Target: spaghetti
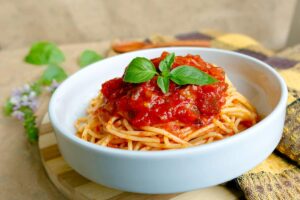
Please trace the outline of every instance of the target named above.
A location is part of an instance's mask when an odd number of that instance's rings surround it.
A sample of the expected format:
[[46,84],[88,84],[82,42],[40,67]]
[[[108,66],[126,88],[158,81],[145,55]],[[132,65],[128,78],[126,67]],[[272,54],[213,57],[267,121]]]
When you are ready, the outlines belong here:
[[[130,114],[118,111],[113,115],[112,108],[114,104],[109,104],[109,99],[105,97],[102,90],[96,98],[92,99],[87,110],[87,116],[78,119],[75,124],[77,131],[77,135],[84,140],[100,145],[115,148],[138,151],[159,150],[176,149],[190,147],[208,143],[226,138],[236,134],[248,128],[257,122],[258,117],[254,107],[248,101],[248,100],[235,89],[228,79],[224,78],[224,83],[226,83],[226,88],[218,100],[221,102],[220,108],[210,115],[200,115],[205,121],[197,121],[197,124],[193,118],[193,124],[188,123],[187,119],[181,120],[181,118],[173,119],[168,120],[162,117],[160,123],[148,121],[134,121]],[[214,93],[208,93],[211,95]],[[209,112],[212,112],[210,108]]]

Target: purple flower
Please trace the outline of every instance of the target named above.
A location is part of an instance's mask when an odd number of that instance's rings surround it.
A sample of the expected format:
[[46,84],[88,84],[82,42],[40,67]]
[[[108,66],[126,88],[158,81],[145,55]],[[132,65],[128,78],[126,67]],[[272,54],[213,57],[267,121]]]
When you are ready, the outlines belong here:
[[34,112],[37,108],[38,104],[38,100],[37,97],[39,94],[40,88],[41,86],[37,83],[35,83],[32,85],[27,84],[20,88],[15,89],[12,93],[10,98],[8,100],[4,106],[5,106],[5,110],[7,114],[21,121],[23,121],[23,125],[27,133],[30,140],[36,140],[37,138],[38,129],[36,125],[36,117],[34,113]]
[[21,88],[16,89],[12,92],[12,96],[11,96],[9,101],[13,104],[13,111],[12,116],[20,120],[23,120],[24,116],[23,112],[20,109],[23,107],[28,107],[32,110],[34,111],[37,109],[38,103],[37,99],[37,95],[35,91],[32,91],[31,87],[28,83]]
[[55,91],[59,85],[59,84],[55,79],[53,80],[52,81],[52,82],[50,86],[46,87],[46,89],[48,92],[52,92],[51,93]]
[[21,96],[13,96],[10,98],[10,102],[15,105],[19,105],[21,101]]
[[26,93],[30,92],[31,88],[29,84],[25,84],[22,89],[24,93]]
[[18,110],[17,110],[13,112],[12,115],[12,116],[21,121],[25,120],[24,119],[24,113]]
[[13,89],[12,94],[12,96],[21,96],[22,95],[22,91],[18,88],[17,89]]
[[38,101],[35,99],[33,100],[32,100],[28,106],[34,111],[36,110],[38,105]]
[[32,91],[31,91],[28,96],[29,99],[32,100],[36,99],[37,95],[36,92]]

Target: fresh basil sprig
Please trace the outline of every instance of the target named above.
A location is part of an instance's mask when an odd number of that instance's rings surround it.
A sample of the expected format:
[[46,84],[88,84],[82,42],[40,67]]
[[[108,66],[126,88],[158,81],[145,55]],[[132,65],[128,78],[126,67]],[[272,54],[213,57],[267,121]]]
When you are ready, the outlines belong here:
[[169,89],[169,82],[170,82],[168,77],[159,76],[157,80],[157,85],[159,86],[163,93],[167,93]]
[[133,59],[125,70],[125,74],[123,80],[130,83],[140,83],[148,81],[152,79],[156,75],[158,75],[157,84],[163,93],[167,93],[169,90],[170,79],[171,80],[178,85],[185,85],[189,84],[202,85],[206,85],[214,83],[218,81],[218,80],[206,73],[194,67],[185,65],[179,66],[171,70],[173,64],[175,59],[175,54],[171,53],[164,59],[159,63],[159,69],[161,73],[157,72],[155,67],[152,62],[148,59],[143,57],[138,57]]
[[175,58],[175,54],[173,53],[170,54],[164,59],[159,63],[159,69],[162,73],[163,77],[164,75],[165,77],[169,75],[170,69],[172,65],[174,62]]
[[125,72],[124,78],[123,78],[125,82],[134,83],[140,83],[145,82],[152,79],[153,78],[156,73],[157,75],[156,69],[152,62],[146,58],[142,57],[137,57],[132,60],[128,66]]

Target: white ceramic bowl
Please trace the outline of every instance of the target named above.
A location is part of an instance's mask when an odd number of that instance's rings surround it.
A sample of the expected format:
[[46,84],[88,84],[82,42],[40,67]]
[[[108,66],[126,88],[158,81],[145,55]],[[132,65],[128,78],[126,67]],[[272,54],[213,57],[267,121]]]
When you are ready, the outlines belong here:
[[[281,138],[285,115],[287,96],[287,89],[283,80],[274,69],[259,60],[238,53],[216,49],[200,48],[163,48],[138,51],[124,54],[105,59],[79,71],[64,81],[51,98],[49,109],[50,119],[55,131],[61,153],[69,165],[79,173],[92,181],[114,188],[127,191],[143,193],[176,193],[211,186],[225,182],[239,176],[257,165],[272,153]],[[90,100],[97,95],[102,83],[108,80],[122,75],[126,66],[133,58],[140,56],[151,58],[158,57],[163,51],[174,52],[178,55],[195,54],[200,54],[203,59],[224,68],[230,79],[240,92],[246,96],[257,109],[259,114],[266,117],[259,123],[235,136],[215,142],[196,147],[177,150],[142,152],[122,150],[104,147],[84,141],[75,136],[74,122],[78,117],[83,116]]]

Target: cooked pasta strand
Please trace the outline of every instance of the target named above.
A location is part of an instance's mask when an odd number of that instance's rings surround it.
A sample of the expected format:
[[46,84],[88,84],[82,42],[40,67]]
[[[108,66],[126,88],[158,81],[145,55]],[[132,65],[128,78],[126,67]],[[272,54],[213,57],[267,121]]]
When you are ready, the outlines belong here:
[[102,93],[92,100],[88,109],[87,108],[88,116],[80,118],[76,121],[75,126],[78,136],[84,140],[104,146],[123,149],[138,151],[161,150],[183,148],[190,147],[207,143],[222,139],[238,133],[245,129],[245,124],[251,122],[252,124],[256,123],[257,118],[257,114],[254,108],[245,97],[238,93],[234,87],[229,83],[227,94],[226,101],[222,108],[218,118],[214,118],[210,124],[199,128],[191,126],[187,126],[181,122],[175,121],[169,122],[168,126],[176,126],[176,132],[171,132],[164,129],[166,124],[159,124],[155,126],[147,126],[137,129],[130,124],[126,119],[119,116],[113,116],[107,121],[100,116],[94,114],[103,104],[103,98]]

